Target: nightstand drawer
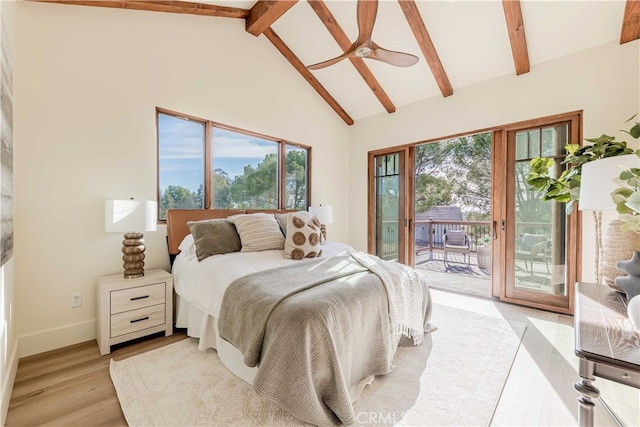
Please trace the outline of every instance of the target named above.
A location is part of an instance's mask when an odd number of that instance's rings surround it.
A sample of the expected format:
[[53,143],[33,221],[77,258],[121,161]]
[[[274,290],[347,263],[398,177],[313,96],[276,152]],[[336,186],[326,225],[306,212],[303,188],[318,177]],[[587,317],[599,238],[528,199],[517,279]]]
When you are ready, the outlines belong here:
[[110,310],[111,314],[119,313],[136,309],[165,303],[165,282],[155,284],[114,291],[111,291],[111,301]]
[[160,325],[165,324],[165,304],[161,304],[116,314],[111,316],[111,338]]

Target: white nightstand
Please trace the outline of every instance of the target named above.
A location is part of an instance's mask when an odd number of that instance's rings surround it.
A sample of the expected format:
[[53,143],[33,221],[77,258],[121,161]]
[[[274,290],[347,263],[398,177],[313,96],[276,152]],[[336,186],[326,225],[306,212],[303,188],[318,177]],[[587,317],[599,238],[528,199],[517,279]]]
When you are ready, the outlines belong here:
[[165,330],[165,337],[173,334],[173,284],[172,275],[161,269],[147,270],[143,277],[127,279],[121,274],[98,277],[97,302],[98,311],[97,322],[97,340],[101,355],[110,354],[110,346]]

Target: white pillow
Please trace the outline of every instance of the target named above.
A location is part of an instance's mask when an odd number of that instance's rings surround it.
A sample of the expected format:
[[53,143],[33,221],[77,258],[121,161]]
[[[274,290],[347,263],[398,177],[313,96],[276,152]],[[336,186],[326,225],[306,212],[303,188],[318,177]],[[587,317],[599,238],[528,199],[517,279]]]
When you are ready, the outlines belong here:
[[195,242],[194,238],[192,234],[188,234],[181,242],[178,248],[181,252],[180,253],[185,255],[188,259],[196,256],[196,249]]
[[303,216],[293,214],[288,217],[287,228],[288,232],[285,242],[285,249],[284,254],[285,258],[289,258],[297,260],[301,260],[305,258],[314,258],[320,256],[322,252],[320,248],[320,223],[315,215],[306,221]]
[[252,252],[268,250],[282,250],[284,247],[284,237],[276,220],[273,214],[259,213],[252,214],[237,214],[227,218],[235,225],[241,240],[242,247],[241,252]]

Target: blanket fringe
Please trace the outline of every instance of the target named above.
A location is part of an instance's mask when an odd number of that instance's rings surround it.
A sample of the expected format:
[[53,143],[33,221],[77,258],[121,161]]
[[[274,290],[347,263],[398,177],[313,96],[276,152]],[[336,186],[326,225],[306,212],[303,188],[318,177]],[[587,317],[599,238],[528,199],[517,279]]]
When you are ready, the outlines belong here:
[[403,335],[407,337],[412,339],[415,346],[420,345],[424,341],[424,337],[425,331],[423,330],[419,330],[411,328],[406,325],[398,324],[396,334]]

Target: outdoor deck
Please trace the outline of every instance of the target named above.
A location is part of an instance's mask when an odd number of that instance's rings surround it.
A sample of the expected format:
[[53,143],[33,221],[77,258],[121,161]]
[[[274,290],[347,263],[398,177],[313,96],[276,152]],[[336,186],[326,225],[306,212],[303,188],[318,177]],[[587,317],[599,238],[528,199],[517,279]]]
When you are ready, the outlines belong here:
[[[439,289],[450,290],[483,296],[491,296],[491,270],[478,268],[477,253],[471,252],[470,264],[468,265],[462,254],[448,254],[448,261],[446,266],[442,250],[435,249],[431,251],[419,251],[415,259],[415,268],[426,277],[430,286]],[[532,271],[530,265],[525,266],[524,261],[516,261],[516,279],[519,287],[545,293],[553,293],[558,291],[557,287],[550,286],[552,274],[548,273],[544,262],[534,262]],[[549,272],[553,271],[549,264]]]

